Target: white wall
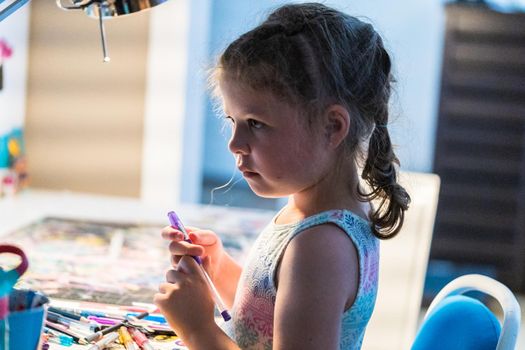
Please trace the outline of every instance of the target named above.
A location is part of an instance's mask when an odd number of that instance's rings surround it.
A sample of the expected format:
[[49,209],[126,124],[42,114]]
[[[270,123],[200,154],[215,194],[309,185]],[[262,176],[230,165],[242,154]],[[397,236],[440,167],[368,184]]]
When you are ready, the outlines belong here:
[[[264,0],[254,1],[232,0],[213,1],[212,15],[211,18],[209,56],[210,64],[215,59],[218,54],[232,41],[236,39],[239,35],[253,27],[260,22],[275,8],[287,1]],[[227,147],[227,140],[229,135],[222,132],[223,128],[222,120],[220,120],[213,113],[211,106],[208,103],[205,127],[203,162],[203,176],[226,181],[230,178],[236,169],[234,160]],[[227,128],[224,132],[228,132]]]
[[[372,1],[362,0],[358,1],[334,0],[325,3],[353,15],[368,18],[382,35],[386,45],[393,57],[395,73],[398,82],[392,103],[391,132],[402,166],[406,170],[428,172],[432,169],[440,76],[441,60],[444,32],[444,10],[441,1],[421,0],[402,0],[396,1],[380,0]],[[240,34],[256,25],[274,8],[285,1],[266,1],[249,2],[242,0],[223,0],[214,2],[212,12],[210,54],[211,58]],[[234,168],[234,162],[226,147],[226,136],[220,133],[221,124],[213,114],[209,105],[206,120],[204,159],[204,176],[226,179],[230,177]]]
[[445,27],[443,1],[428,0],[410,0],[390,1],[386,0],[366,1],[367,0],[349,2],[340,0],[333,3],[339,4],[339,8],[349,13],[368,17],[384,39],[387,48],[393,57],[396,78],[398,82],[392,103],[392,133],[393,141],[397,146],[397,153],[405,170],[428,172],[432,170],[434,153],[435,131],[437,124],[437,114],[441,68],[441,60]]
[[27,70],[29,23],[29,11],[30,7],[26,5],[6,19],[0,22],[0,38],[6,41],[13,50],[13,55],[3,62],[4,86],[3,90],[0,90],[0,136],[9,131],[14,127],[19,127],[23,125],[25,114],[25,105]]
[[150,32],[145,103],[143,160],[141,196],[145,201],[172,206],[177,202],[197,202],[200,196],[202,163],[201,155],[205,99],[204,92],[204,75],[201,69],[207,61],[209,0],[180,0],[165,3],[151,10],[150,25]]

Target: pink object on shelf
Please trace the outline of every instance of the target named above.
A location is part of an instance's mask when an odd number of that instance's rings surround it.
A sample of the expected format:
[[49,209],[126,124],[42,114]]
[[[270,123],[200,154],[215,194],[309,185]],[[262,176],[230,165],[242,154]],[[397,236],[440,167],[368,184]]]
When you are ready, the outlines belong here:
[[0,62],[1,62],[3,58],[10,58],[13,52],[12,48],[9,46],[5,40],[0,40]]

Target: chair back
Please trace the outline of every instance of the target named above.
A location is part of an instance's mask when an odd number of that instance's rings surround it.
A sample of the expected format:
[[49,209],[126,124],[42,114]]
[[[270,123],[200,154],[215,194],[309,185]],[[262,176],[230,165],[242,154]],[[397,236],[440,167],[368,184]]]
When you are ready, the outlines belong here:
[[[515,350],[521,321],[521,314],[520,307],[513,293],[503,284],[489,277],[477,274],[471,274],[456,278],[444,287],[433,300],[427,311],[422,325],[411,350],[428,349],[429,344],[438,344],[442,347],[445,339],[455,340],[456,348],[464,350],[473,349],[479,350],[485,347],[498,350]],[[461,295],[471,291],[478,291],[493,297],[501,306],[503,313],[503,320],[500,326],[494,314],[480,302],[472,298]],[[433,325],[441,329],[437,332]],[[454,350],[448,345],[447,350]],[[429,340],[430,335],[435,339]],[[490,339],[495,336],[495,340]]]
[[369,350],[405,350],[409,348],[414,338],[418,325],[426,271],[427,267],[440,185],[440,179],[436,174],[408,172],[399,173],[399,181],[406,189],[412,198],[409,210],[405,214],[405,221],[400,233],[392,239],[380,242],[379,286],[375,309],[366,331],[362,348]]

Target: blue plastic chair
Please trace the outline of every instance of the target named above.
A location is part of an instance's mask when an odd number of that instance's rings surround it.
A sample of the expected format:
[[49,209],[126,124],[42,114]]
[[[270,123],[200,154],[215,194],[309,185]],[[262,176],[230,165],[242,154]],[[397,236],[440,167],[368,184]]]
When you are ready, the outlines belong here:
[[[426,314],[421,327],[417,334],[411,350],[422,350],[514,350],[516,346],[520,325],[521,314],[520,307],[514,295],[506,286],[495,280],[486,276],[473,274],[459,277],[447,284],[433,300]],[[476,299],[462,294],[471,291],[479,291],[491,296],[500,304],[503,311],[503,320],[501,324],[495,315],[482,303]]]

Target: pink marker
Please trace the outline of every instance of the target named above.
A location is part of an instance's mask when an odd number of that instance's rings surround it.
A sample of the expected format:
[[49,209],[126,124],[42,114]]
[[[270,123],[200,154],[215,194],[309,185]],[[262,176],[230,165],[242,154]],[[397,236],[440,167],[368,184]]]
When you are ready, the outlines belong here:
[[150,343],[147,337],[141,332],[135,328],[133,327],[127,327],[128,331],[135,342],[135,343],[139,345],[139,347],[145,350],[155,350]]
[[[212,293],[213,298],[216,305],[221,315],[225,321],[230,321],[231,317],[222,300],[218,292],[211,279],[202,265],[202,261],[200,257],[194,255],[193,259],[194,258],[201,268]],[[167,214],[172,227],[179,230],[183,233],[185,241],[189,243],[193,243],[192,242],[180,219],[174,211],[171,211]]]

